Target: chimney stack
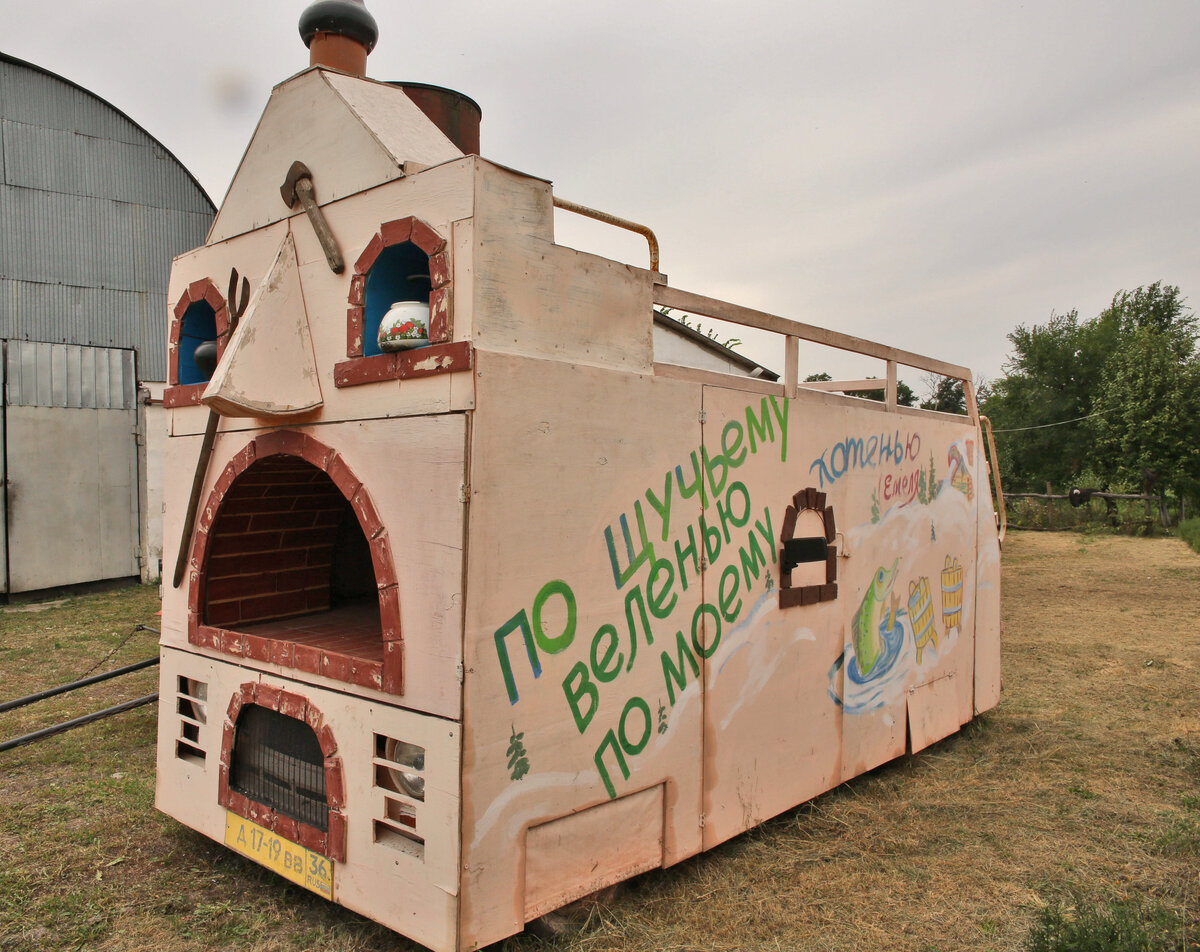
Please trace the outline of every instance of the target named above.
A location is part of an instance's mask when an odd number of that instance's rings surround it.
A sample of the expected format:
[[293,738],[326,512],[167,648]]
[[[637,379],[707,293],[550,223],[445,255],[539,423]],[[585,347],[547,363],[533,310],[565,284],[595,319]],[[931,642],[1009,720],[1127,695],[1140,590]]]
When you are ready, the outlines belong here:
[[362,0],[316,0],[302,13],[299,23],[299,32],[310,53],[310,66],[334,69],[365,78],[367,57],[378,39],[378,27]]

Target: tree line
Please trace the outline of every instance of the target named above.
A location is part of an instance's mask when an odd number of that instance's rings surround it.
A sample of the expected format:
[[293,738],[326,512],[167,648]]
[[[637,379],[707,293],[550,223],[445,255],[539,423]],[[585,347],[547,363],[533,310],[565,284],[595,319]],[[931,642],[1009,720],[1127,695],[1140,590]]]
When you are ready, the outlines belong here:
[[[1049,483],[1059,493],[1077,485],[1117,493],[1147,493],[1173,496],[1177,502],[1200,506],[1200,361],[1197,319],[1177,287],[1160,282],[1116,293],[1110,304],[1094,317],[1082,319],[1076,309],[1064,314],[1053,313],[1045,324],[1020,325],[1007,336],[1012,348],[999,379],[978,382],[975,393],[981,410],[993,424],[1004,488],[1012,492],[1044,492]],[[924,381],[928,396],[920,402],[911,387],[898,380],[898,404],[955,413],[966,413],[962,382],[932,374]],[[854,397],[883,400],[882,389],[852,393]],[[831,380],[827,373],[807,376],[806,381]]]
[[1088,486],[1112,492],[1169,494],[1195,504],[1200,496],[1200,358],[1196,357],[1197,321],[1177,287],[1160,283],[1117,292],[1109,305],[1091,319],[1081,319],[1077,311],[1053,315],[1045,324],[1020,325],[1008,335],[1013,350],[1003,366],[1003,375],[992,382],[979,404],[995,428],[999,461],[1006,490],[1042,492],[1049,482],[1060,492],[1071,486]]

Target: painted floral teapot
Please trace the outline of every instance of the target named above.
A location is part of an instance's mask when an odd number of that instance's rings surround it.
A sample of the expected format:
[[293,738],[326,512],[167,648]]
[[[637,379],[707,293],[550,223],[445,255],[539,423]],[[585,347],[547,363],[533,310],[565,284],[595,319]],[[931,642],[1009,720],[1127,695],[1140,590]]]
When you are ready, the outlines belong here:
[[430,310],[428,304],[420,301],[400,301],[393,304],[383,317],[380,323],[377,340],[381,351],[388,353],[428,345],[428,323]]

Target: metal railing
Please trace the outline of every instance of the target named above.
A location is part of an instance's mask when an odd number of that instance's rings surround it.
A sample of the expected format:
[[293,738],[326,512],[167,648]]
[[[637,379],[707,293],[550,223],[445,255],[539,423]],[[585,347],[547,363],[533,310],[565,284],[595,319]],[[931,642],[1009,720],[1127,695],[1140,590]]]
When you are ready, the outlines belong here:
[[[825,328],[797,321],[675,288],[655,282],[652,303],[687,313],[780,334],[785,338],[785,367],[782,384],[784,396],[794,398],[800,388],[823,390],[861,390],[881,388],[885,390],[885,405],[890,411],[897,408],[897,367],[901,365],[961,381],[969,419],[977,424],[978,418],[971,369]],[[799,345],[801,340],[883,360],[886,364],[886,376],[883,381],[873,380],[799,382]]]
[[[32,732],[0,743],[0,752],[26,745],[51,736],[157,701],[159,695],[154,693],[140,698],[128,701]],[[159,656],[104,673],[84,678],[18,698],[0,704],[0,713],[18,708],[88,686],[122,676],[159,664]]]

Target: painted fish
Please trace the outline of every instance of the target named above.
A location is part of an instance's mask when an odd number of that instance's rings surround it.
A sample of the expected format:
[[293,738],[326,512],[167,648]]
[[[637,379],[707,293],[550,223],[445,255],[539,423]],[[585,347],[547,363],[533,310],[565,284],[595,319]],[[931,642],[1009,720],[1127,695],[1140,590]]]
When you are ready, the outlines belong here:
[[875,574],[859,607],[852,620],[852,635],[859,674],[864,678],[868,677],[880,659],[884,647],[880,630],[887,601],[898,571],[899,557],[888,570],[881,566]]

